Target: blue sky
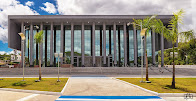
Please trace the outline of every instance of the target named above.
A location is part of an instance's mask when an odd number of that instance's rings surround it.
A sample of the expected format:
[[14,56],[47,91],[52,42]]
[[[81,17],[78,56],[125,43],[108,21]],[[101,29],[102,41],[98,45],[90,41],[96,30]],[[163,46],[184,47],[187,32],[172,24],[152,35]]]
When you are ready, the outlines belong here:
[[7,16],[10,15],[151,15],[155,14],[160,15],[170,15],[180,9],[184,9],[186,13],[185,12],[184,21],[184,25],[179,26],[181,31],[186,31],[192,29],[196,29],[195,25],[196,23],[196,10],[195,6],[196,4],[196,0],[1,0],[0,5],[0,54],[5,53],[5,52],[9,53],[13,50],[8,48],[7,39],[8,38],[7,29],[8,25],[7,24]]
[[[43,2],[44,3],[48,2],[54,4],[52,5],[56,5],[56,1],[54,0],[32,0],[34,3],[34,5],[32,6],[30,6],[30,8],[35,10],[36,11],[41,15],[55,15],[53,14],[51,14],[47,12],[40,9],[40,6],[43,6]],[[25,5],[26,2],[31,1],[31,0],[17,0],[21,2],[21,4]],[[56,14],[58,13],[54,13]]]
[[[41,15],[54,15],[58,14],[58,12],[54,13],[49,13],[45,11],[40,8],[41,6],[44,7],[43,3],[49,2],[50,3],[54,5],[56,5],[55,1],[56,2],[57,1],[51,0],[34,0],[33,3],[35,3],[31,6],[27,6],[31,9],[34,10]],[[9,53],[10,53],[13,49],[8,48],[8,43],[1,40],[0,41],[0,54]],[[30,0],[15,0],[20,2],[20,4],[25,5],[26,5],[26,3]]]

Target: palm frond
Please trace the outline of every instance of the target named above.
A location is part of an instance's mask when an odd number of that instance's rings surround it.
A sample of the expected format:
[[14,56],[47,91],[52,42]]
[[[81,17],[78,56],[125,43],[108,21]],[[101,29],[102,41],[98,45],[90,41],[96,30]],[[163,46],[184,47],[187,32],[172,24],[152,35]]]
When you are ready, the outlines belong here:
[[38,44],[43,42],[43,30],[42,30],[38,32],[37,32],[34,37],[35,42]]

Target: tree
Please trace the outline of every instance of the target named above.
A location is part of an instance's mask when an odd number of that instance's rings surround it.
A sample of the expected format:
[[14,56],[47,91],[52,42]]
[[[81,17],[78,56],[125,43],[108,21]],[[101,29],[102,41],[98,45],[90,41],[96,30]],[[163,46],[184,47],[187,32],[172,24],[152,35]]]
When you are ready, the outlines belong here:
[[38,43],[39,45],[39,80],[41,80],[41,54],[40,56],[41,48],[41,44],[43,41],[43,30],[42,30],[38,32],[37,32],[34,37],[34,39],[37,45]]
[[[133,23],[134,27],[135,25],[137,29],[141,29],[142,27],[142,30],[147,30],[145,31],[144,42],[144,47],[146,47],[146,38],[148,35],[150,30],[154,29],[155,32],[161,34],[162,30],[164,27],[164,26],[161,20],[159,19],[155,19],[156,17],[156,15],[152,15],[154,16],[143,18],[145,19],[133,19],[134,22]],[[146,69],[146,81],[149,81],[148,74],[148,62],[147,51],[146,49],[145,54]]]
[[186,39],[190,39],[193,38],[193,31],[187,32],[183,32],[179,33],[178,28],[178,24],[183,24],[182,19],[184,14],[184,10],[182,8],[181,10],[177,11],[179,12],[173,13],[173,15],[170,21],[169,22],[168,29],[165,29],[163,35],[167,40],[172,42],[173,58],[173,72],[172,79],[172,83],[171,87],[174,88],[175,88],[175,57],[174,53],[175,49],[174,50],[175,45],[176,41],[177,43],[178,37],[182,37]]

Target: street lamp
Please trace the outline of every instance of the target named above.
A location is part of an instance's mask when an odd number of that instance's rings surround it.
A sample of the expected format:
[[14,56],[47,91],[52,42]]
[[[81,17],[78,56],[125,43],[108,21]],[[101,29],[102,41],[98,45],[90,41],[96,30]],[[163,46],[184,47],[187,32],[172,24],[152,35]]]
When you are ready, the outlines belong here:
[[62,58],[63,57],[63,53],[54,53],[54,55],[57,59],[58,57],[58,78],[57,82],[60,82],[59,77],[59,58]]
[[23,53],[22,55],[23,59],[22,58],[23,62],[22,60],[23,64],[23,82],[24,80],[24,63],[25,65],[24,58],[25,60],[24,55],[24,46],[25,36],[21,31],[21,33],[17,33],[21,36],[22,46],[22,50],[21,50]]
[[129,24],[136,25],[140,26],[141,30],[140,34],[141,36],[141,82],[140,80],[141,83],[144,82],[143,79],[143,42],[146,30],[148,29],[146,28],[142,29],[142,21],[140,25],[139,24],[131,23],[129,23],[131,22],[127,23],[127,26],[131,25]]

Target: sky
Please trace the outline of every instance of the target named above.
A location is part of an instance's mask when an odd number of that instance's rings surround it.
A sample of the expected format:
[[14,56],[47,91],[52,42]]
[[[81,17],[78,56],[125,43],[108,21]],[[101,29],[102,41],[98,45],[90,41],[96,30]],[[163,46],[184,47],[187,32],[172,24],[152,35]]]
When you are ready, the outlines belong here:
[[196,26],[196,0],[29,0],[1,0],[0,5],[0,54],[8,53],[13,53],[12,49],[8,48],[8,42],[7,44],[8,38],[8,15],[151,15],[155,14],[160,15],[170,15],[179,10],[180,9],[184,9],[185,11],[184,19],[183,20],[184,24],[179,26],[179,30],[182,31],[187,31],[192,29],[196,29],[195,24]]

